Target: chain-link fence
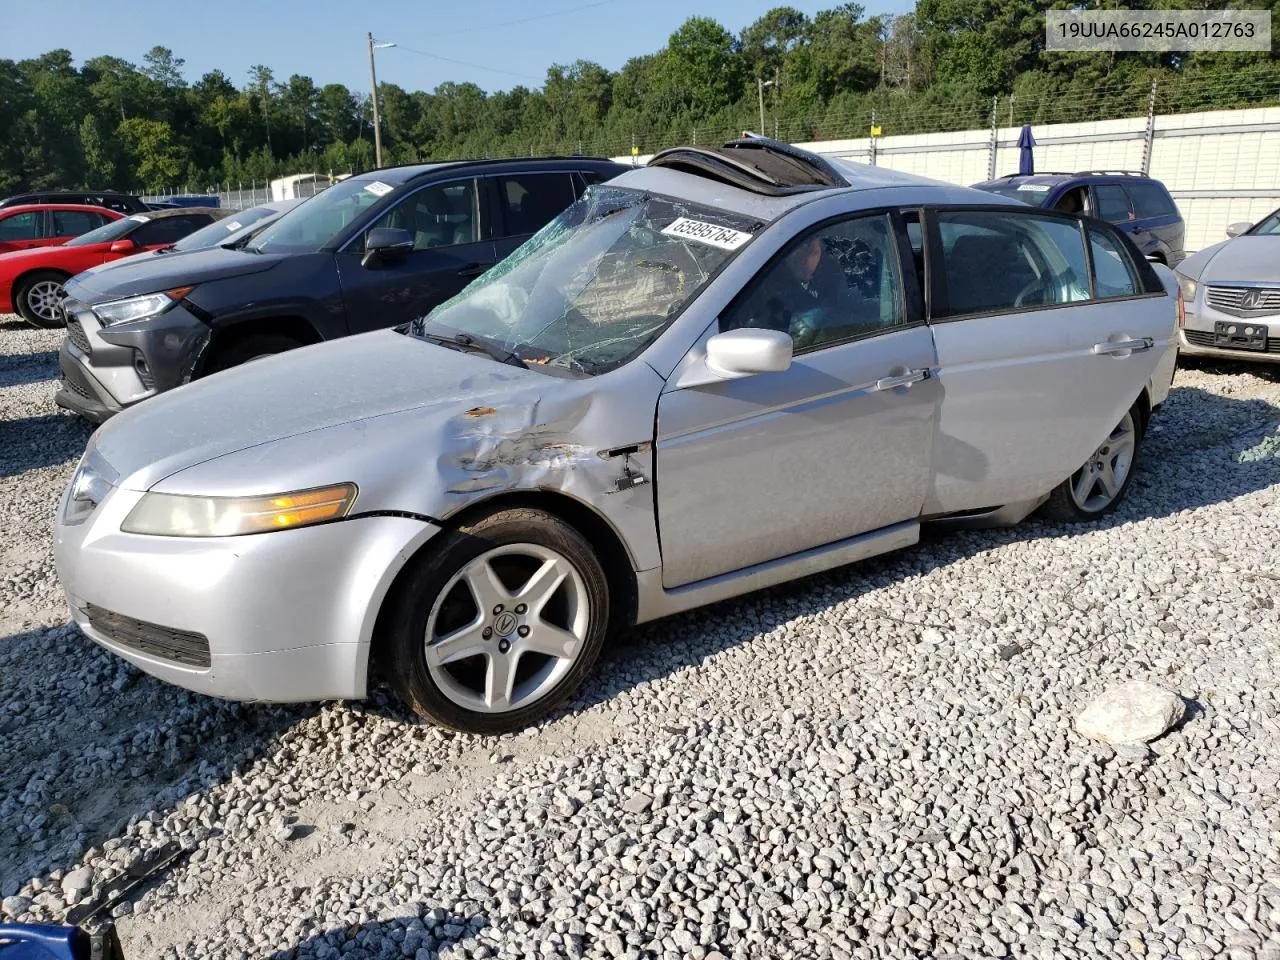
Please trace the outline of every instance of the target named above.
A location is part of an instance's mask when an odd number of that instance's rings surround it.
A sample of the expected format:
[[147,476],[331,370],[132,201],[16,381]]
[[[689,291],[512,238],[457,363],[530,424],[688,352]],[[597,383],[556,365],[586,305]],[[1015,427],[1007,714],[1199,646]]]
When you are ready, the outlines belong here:
[[200,187],[192,185],[155,192],[139,192],[138,196],[146,203],[163,204],[172,204],[181,199],[185,205],[193,205],[198,198],[216,199],[216,205],[234,211],[241,211],[273,200],[311,197],[329,186],[328,175],[303,174],[270,181],[228,182]]

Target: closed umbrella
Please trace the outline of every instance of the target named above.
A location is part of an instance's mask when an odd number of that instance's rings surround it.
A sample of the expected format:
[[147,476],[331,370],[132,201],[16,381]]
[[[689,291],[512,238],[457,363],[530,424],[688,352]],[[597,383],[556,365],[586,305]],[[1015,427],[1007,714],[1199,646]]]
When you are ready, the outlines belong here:
[[1030,125],[1023,125],[1017,143],[1019,150],[1019,175],[1034,175],[1034,161],[1033,150],[1035,142]]

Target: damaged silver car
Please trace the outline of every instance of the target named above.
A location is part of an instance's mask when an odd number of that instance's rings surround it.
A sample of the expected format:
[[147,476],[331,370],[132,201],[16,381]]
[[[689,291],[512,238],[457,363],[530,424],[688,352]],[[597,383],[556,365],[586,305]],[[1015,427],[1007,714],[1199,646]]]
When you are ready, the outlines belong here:
[[221,697],[278,701],[360,698],[380,673],[425,717],[460,730],[490,733],[525,727],[566,701],[588,674],[610,632],[917,542],[923,523],[1012,524],[1038,508],[1065,520],[1091,520],[1115,508],[1130,485],[1147,421],[1167,395],[1173,370],[1178,284],[1109,225],[883,169],[819,157],[773,141],[746,138],[717,148],[677,147],[589,192],[504,261],[425,317],[405,326],[291,351],[184,386],[116,416],[96,432],[61,501],[55,531],[57,565],[75,621],[94,641],[166,681]]

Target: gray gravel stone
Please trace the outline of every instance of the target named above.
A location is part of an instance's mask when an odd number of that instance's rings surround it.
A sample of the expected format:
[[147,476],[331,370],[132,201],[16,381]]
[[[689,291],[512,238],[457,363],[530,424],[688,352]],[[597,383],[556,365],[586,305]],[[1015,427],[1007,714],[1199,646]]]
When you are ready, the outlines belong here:
[[[421,724],[375,687],[371,703],[284,707],[223,703],[163,685],[98,649],[69,627],[48,544],[49,516],[90,431],[51,406],[59,333],[0,329],[0,618],[0,735],[7,774],[0,786],[0,910],[11,918],[60,922],[77,869],[104,883],[172,838],[195,849],[190,858],[144,888],[116,920],[128,956],[349,958],[392,957],[778,958],[1021,955],[1079,960],[1101,956],[1280,956],[1280,872],[1275,785],[1280,778],[1280,445],[1280,381],[1244,369],[1179,371],[1176,391],[1153,421],[1128,501],[1102,523],[1063,527],[1033,518],[1014,529],[939,535],[898,553],[638,629],[611,646],[578,700],[533,731],[496,738],[464,738]],[[1094,743],[1072,729],[1084,696],[1137,678],[1171,690],[1190,705],[1190,717],[1149,745]]]

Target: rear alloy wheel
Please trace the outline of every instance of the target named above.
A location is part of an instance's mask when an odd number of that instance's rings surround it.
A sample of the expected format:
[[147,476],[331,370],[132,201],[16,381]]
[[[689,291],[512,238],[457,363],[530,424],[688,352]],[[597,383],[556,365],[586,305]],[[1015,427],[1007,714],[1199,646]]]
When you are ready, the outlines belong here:
[[19,314],[32,325],[42,329],[54,329],[67,326],[62,304],[65,294],[63,286],[66,276],[50,271],[41,271],[32,274],[22,280],[14,293],[14,301]]
[[1052,518],[1067,521],[1087,521],[1103,516],[1116,508],[1123,499],[1132,480],[1141,438],[1138,416],[1132,408],[1081,468],[1055,490],[1044,506],[1044,513]]
[[545,716],[570,697],[594,665],[603,643],[609,607],[607,580],[592,548],[574,528],[545,511],[521,508],[498,511],[433,542],[395,601],[388,656],[392,681],[418,713],[439,724],[467,732],[492,734],[517,730]]

